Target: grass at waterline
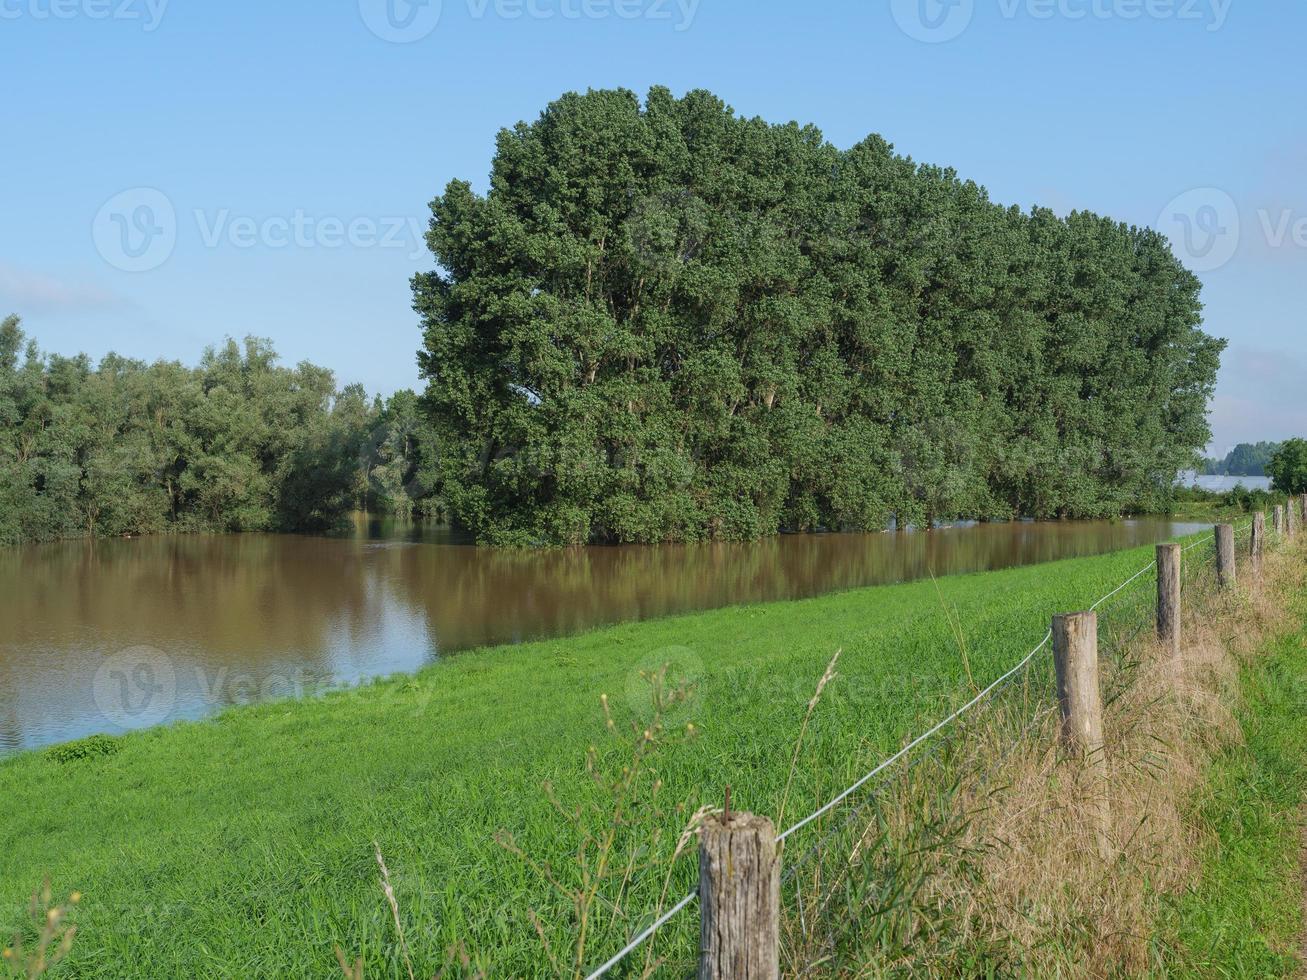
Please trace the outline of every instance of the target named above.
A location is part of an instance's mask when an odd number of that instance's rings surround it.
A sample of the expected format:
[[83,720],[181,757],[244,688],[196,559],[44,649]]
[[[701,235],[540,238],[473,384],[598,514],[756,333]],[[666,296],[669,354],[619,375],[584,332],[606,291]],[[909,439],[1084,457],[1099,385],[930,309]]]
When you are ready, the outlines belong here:
[[1265,511],[1269,519],[1276,505],[1284,505],[1287,501],[1287,495],[1280,492],[1260,489],[1250,490],[1241,487],[1226,491],[1209,491],[1194,487],[1179,488],[1167,514],[1172,520],[1203,522],[1244,521],[1251,514],[1260,510]]
[[[1151,547],[1105,556],[844,593],[810,600],[734,608],[607,629],[571,638],[463,654],[422,673],[315,700],[235,709],[213,720],[126,736],[116,752],[63,762],[41,752],[0,763],[0,910],[5,934],[24,921],[27,898],[49,873],[55,894],[81,891],[77,940],[63,969],[69,975],[325,976],[336,970],[335,945],[363,958],[369,976],[405,976],[390,911],[378,886],[374,840],[385,855],[418,976],[462,961],[446,951],[456,946],[496,976],[544,975],[569,962],[577,915],[574,903],[544,879],[572,874],[581,845],[592,856],[606,829],[613,780],[594,780],[586,771],[587,750],[595,745],[597,772],[619,774],[632,755],[626,726],[647,721],[650,697],[640,674],[670,660],[696,678],[691,698],[668,712],[668,741],[647,756],[647,782],[631,798],[618,857],[587,922],[586,964],[596,964],[634,932],[663,896],[676,900],[695,880],[693,848],[678,862],[670,882],[644,866],[671,853],[692,811],[720,800],[729,782],[735,807],[777,816],[797,733],[815,684],[837,648],[844,653],[810,725],[784,816],[801,816],[861,774],[866,766],[1010,667],[1042,637],[1052,613],[1082,608],[1150,561]],[[691,950],[698,917],[687,913],[662,941],[660,954]],[[494,839],[500,830],[541,868],[534,868]],[[605,729],[603,695],[607,694],[618,735]]]
[[[1220,755],[1211,768],[1208,788],[1196,804],[1195,820],[1206,832],[1201,880],[1172,907],[1169,925],[1178,941],[1171,959],[1174,973],[1253,978],[1299,975],[1303,933],[1303,836],[1307,781],[1307,632],[1299,630],[1272,640],[1262,656],[1249,662],[1241,674],[1242,702],[1238,715],[1245,739]],[[1305,603],[1296,596],[1300,621]]]

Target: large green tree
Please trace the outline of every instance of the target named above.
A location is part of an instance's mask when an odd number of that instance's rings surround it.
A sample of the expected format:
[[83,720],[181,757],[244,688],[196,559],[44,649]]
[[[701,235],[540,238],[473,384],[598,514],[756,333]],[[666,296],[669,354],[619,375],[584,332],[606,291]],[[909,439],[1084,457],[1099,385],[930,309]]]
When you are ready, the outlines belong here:
[[531,544],[753,537],[782,529],[877,528],[958,518],[1105,516],[1165,503],[1178,470],[1193,463],[1208,437],[1206,410],[1223,344],[1202,333],[1198,281],[1178,263],[1159,234],[1083,213],[1022,212],[992,204],[983,189],[946,169],[915,164],[875,136],[840,152],[812,128],[740,118],[708,92],[679,98],[658,87],[644,101],[623,90],[564,95],[534,122],[501,132],[486,195],[456,180],[434,202],[429,241],[439,268],[414,279],[415,306],[425,323],[420,364],[429,384],[422,400],[440,447],[440,476],[451,513],[486,541]]

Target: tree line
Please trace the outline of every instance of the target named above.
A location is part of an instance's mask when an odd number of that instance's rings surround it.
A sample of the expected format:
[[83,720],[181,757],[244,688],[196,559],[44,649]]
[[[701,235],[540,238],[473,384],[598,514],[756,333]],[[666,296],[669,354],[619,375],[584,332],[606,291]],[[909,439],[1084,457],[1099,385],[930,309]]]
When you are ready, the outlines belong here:
[[439,446],[438,475],[451,516],[486,542],[524,545],[752,538],[782,530],[877,529],[961,518],[1098,518],[1166,508],[1181,470],[1194,467],[1210,437],[1206,414],[1224,344],[1201,331],[1200,283],[1176,258],[1161,234],[1089,213],[1002,207],[951,169],[915,163],[876,135],[841,151],[812,127],[739,117],[717,97],[699,90],[679,99],[657,87],[644,100],[626,90],[566,94],[537,118],[500,132],[486,194],[456,179],[434,200],[428,241],[439,267],[413,279],[415,306],[423,321],[424,408]]
[[1255,443],[1240,443],[1222,459],[1210,458],[1204,459],[1201,469],[1202,475],[1227,476],[1268,476],[1267,468],[1272,458],[1281,447],[1282,443],[1263,441]]
[[390,511],[404,517],[438,510],[433,436],[413,392],[400,391],[387,400],[369,399],[360,385],[338,389],[331,372],[308,363],[281,367],[270,341],[253,338],[208,349],[196,368],[169,361],[147,363],[110,354],[94,365],[86,355],[47,355],[25,336],[17,316],[0,321],[0,543],[9,544],[58,538],[185,531],[326,530],[355,508]]

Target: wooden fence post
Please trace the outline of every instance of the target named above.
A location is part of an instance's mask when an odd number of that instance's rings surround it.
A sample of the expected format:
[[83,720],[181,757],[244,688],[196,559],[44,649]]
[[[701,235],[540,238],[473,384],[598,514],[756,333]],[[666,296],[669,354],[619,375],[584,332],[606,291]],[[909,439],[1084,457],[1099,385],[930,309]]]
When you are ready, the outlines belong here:
[[1285,507],[1281,505],[1276,505],[1274,509],[1274,529],[1277,536],[1282,535],[1285,531]]
[[1236,565],[1234,531],[1233,524],[1221,524],[1216,526],[1215,531],[1217,558],[1217,573],[1219,585],[1224,589],[1232,589],[1236,584]]
[[1061,737],[1065,747],[1088,764],[1086,811],[1095,819],[1095,833],[1100,859],[1111,861],[1110,813],[1106,796],[1106,761],[1104,753],[1102,710],[1098,663],[1097,613],[1090,611],[1056,616],[1053,620],[1054,658],[1062,723]]
[[1159,638],[1175,657],[1179,657],[1181,650],[1181,579],[1182,549],[1180,544],[1162,544],[1157,546],[1157,632]]
[[1297,529],[1297,503],[1291,497],[1287,502],[1285,508],[1285,522],[1286,536],[1291,539],[1294,537]]
[[1055,616],[1053,623],[1054,656],[1059,703],[1062,717],[1062,739],[1067,748],[1084,756],[1101,755],[1103,742],[1101,697],[1099,685],[1097,639],[1097,614],[1093,611]]
[[769,819],[745,813],[709,815],[703,822],[699,833],[701,937],[698,977],[702,980],[777,980],[779,976],[779,898],[780,872],[774,825]]
[[1266,516],[1264,512],[1258,512],[1253,515],[1251,534],[1251,569],[1254,576],[1259,576],[1262,568],[1266,534]]

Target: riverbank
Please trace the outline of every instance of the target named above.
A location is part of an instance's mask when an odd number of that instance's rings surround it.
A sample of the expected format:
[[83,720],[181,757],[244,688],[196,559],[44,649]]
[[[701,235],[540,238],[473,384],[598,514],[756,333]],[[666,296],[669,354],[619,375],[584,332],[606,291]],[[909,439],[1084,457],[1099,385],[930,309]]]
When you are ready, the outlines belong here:
[[1287,501],[1287,495],[1269,488],[1235,486],[1228,489],[1216,490],[1193,487],[1184,487],[1177,490],[1168,516],[1175,520],[1212,522],[1242,520],[1255,511],[1264,511],[1269,515],[1277,505],[1284,505]]
[[[0,762],[0,852],[9,856],[0,896],[7,925],[19,918],[28,894],[49,874],[56,895],[82,893],[70,966],[80,974],[324,976],[335,970],[335,945],[362,957],[371,974],[404,970],[390,911],[378,887],[374,843],[384,855],[417,972],[426,976],[465,955],[503,975],[553,973],[550,956],[567,961],[578,914],[578,853],[589,861],[616,838],[587,914],[586,963],[614,951],[667,895],[678,895],[695,881],[692,847],[665,880],[660,870],[697,807],[719,803],[729,782],[737,808],[800,816],[861,775],[868,759],[880,758],[1011,667],[1041,639],[1051,614],[1082,607],[1135,573],[1153,556],[1149,547],[1092,558],[854,591],[807,600],[731,608],[600,630],[571,638],[467,653],[420,673],[317,699],[234,709],[211,721],[143,731],[66,762],[48,750]],[[804,765],[791,776],[791,758],[812,692],[837,649],[842,656],[804,739]],[[655,712],[647,678],[667,662],[693,684],[686,699],[664,696]],[[672,947],[695,931],[683,925],[665,937]]]
[[[807,598],[857,588],[1099,555],[1197,532],[1206,525],[1146,519],[1126,522],[1007,523],[902,533],[789,535],[755,542],[510,551],[459,545],[434,526],[364,526],[349,539],[265,534],[174,536],[100,542],[68,542],[0,551],[0,754],[152,722],[205,717],[236,703],[309,695],[395,673],[414,673],[437,659],[482,647],[577,634],[600,627],[745,604]],[[141,689],[123,711],[103,709],[104,690],[118,700],[118,678],[134,679],[145,666],[163,690],[147,701]]]

